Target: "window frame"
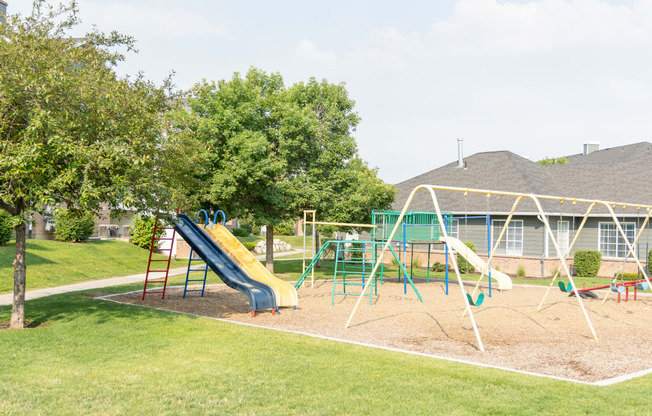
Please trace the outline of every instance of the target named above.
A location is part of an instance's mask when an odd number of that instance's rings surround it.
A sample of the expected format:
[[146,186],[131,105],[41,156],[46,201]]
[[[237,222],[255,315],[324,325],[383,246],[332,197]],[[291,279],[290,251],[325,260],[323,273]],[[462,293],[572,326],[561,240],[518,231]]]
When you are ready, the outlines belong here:
[[[603,258],[620,259],[628,258],[631,256],[627,256],[629,249],[618,229],[615,222],[611,221],[600,221],[598,224],[598,237],[597,235],[598,243],[597,250],[602,254]],[[602,248],[603,241],[603,225],[612,227],[615,234],[615,256],[610,255],[605,253]],[[637,226],[636,222],[620,222],[621,226],[631,244],[635,240],[637,232]],[[622,245],[624,256],[619,256],[619,249]],[[634,252],[635,254],[637,250],[637,246],[633,244]],[[628,231],[632,231],[631,239],[628,235]],[[630,230],[626,229],[629,225],[633,228]],[[604,244],[614,244],[609,242],[608,242]]]
[[[524,225],[524,220],[520,219],[512,219],[509,224],[507,230],[506,235],[503,236],[503,239],[499,245],[504,244],[505,246],[505,252],[501,252],[500,248],[496,249],[496,254],[502,255],[519,257],[523,256],[524,250],[525,229]],[[517,228],[520,223],[520,252],[509,252],[508,248],[509,246],[509,232],[512,225]],[[492,249],[494,249],[496,243],[497,235],[494,235],[494,230],[496,227],[496,222],[504,223],[508,220],[504,219],[500,220],[492,219],[491,224],[491,233]],[[501,229],[505,226],[502,224],[498,227]],[[513,243],[518,243],[519,241],[515,240],[514,239]]]

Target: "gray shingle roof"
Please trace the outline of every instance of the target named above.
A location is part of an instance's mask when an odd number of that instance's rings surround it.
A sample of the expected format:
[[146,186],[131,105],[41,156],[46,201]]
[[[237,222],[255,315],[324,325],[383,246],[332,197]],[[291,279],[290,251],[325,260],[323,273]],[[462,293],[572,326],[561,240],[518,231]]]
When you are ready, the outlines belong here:
[[[456,161],[397,184],[398,192],[393,208],[401,210],[414,186],[425,184],[495,190],[502,191],[636,203],[652,205],[652,154],[647,150],[652,148],[652,143],[645,142],[626,146],[594,152],[586,156],[569,157],[569,165],[541,165],[507,151],[477,153],[465,159],[466,168],[458,168]],[[492,196],[489,200],[483,195],[470,195],[466,198],[459,192],[438,191],[437,196],[442,210],[460,213],[509,212],[514,201],[513,197]],[[556,201],[542,200],[543,210],[550,213],[583,213],[587,206],[580,204],[574,207],[569,202],[562,206]],[[421,190],[415,197],[409,209],[434,211],[432,200],[427,192]],[[534,213],[536,209],[533,203],[525,200],[518,208],[518,213]],[[595,209],[594,214],[606,213],[606,209]],[[628,214],[636,215],[632,208]]]

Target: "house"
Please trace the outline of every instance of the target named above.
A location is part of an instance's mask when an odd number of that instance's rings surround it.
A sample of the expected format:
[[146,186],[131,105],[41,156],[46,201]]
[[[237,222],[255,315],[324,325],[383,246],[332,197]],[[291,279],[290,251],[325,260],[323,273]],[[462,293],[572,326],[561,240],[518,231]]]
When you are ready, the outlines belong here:
[[[413,188],[422,184],[481,189],[643,204],[652,205],[652,142],[643,142],[601,150],[598,143],[585,143],[582,153],[567,156],[568,164],[541,165],[508,151],[485,152],[462,158],[461,153],[457,161],[397,184],[398,193],[392,209],[401,210]],[[507,273],[516,273],[517,269],[524,267],[528,276],[550,276],[558,269],[559,263],[551,239],[547,236],[543,222],[533,203],[528,200],[520,204],[497,251],[494,264]],[[454,237],[473,242],[479,254],[487,253],[487,235],[490,234],[492,243],[496,241],[514,202],[514,198],[495,195],[489,198],[484,195],[439,191],[437,195],[441,210],[453,212],[454,218],[451,230]],[[578,250],[599,250],[604,257],[599,276],[613,276],[621,266],[628,250],[611,217],[603,206],[594,209],[569,256],[571,265],[573,253]],[[585,214],[588,204],[542,200],[541,204],[562,251],[567,251]],[[631,242],[645,219],[645,210],[627,209],[616,207],[615,212]],[[652,234],[647,226],[636,247],[638,258],[644,263],[652,244]],[[416,195],[409,209],[414,210],[434,211],[432,200],[427,192],[422,191]],[[626,272],[637,272],[637,267],[632,259],[626,262]],[[490,230],[484,218],[467,218],[490,214]]]
[[7,4],[5,1],[1,0],[0,1],[0,21],[3,22],[5,21],[7,10]]

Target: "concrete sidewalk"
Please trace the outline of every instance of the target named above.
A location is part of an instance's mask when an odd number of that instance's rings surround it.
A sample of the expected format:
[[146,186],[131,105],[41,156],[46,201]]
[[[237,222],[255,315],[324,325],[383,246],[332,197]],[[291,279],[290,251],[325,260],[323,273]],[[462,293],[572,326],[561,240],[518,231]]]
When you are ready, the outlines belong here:
[[[89,281],[63,286],[26,291],[26,300],[28,300],[65,293],[93,289],[97,289],[107,287],[144,281],[145,279],[145,273],[140,274]],[[0,306],[12,305],[13,293],[0,295]],[[170,269],[169,276],[174,276],[186,274],[187,267],[183,267]],[[293,250],[286,252],[273,254],[275,258],[303,252],[300,250]],[[264,260],[265,255],[255,256],[260,260]]]

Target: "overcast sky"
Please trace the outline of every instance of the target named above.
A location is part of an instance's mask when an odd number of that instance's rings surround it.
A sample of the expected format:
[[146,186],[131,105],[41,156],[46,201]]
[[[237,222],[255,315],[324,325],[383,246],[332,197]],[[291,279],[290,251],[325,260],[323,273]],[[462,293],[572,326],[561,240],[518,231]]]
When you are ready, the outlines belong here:
[[[251,65],[283,75],[286,85],[313,77],[335,83],[345,82],[362,120],[355,134],[362,157],[379,170],[380,178],[394,184],[457,159],[457,137],[463,137],[465,155],[486,151],[509,150],[532,159],[579,153],[585,141],[599,141],[602,148],[652,140],[652,0],[631,1],[563,0],[520,1],[472,0],[444,1],[322,1],[80,0],[81,17],[86,27],[94,24],[106,32],[114,29],[137,38],[139,53],[129,55],[119,72],[133,74],[140,70],[157,83],[174,69],[177,87],[186,89],[202,79],[217,80],[231,77],[234,71],[245,73]],[[8,13],[29,13],[32,0],[9,0]]]

